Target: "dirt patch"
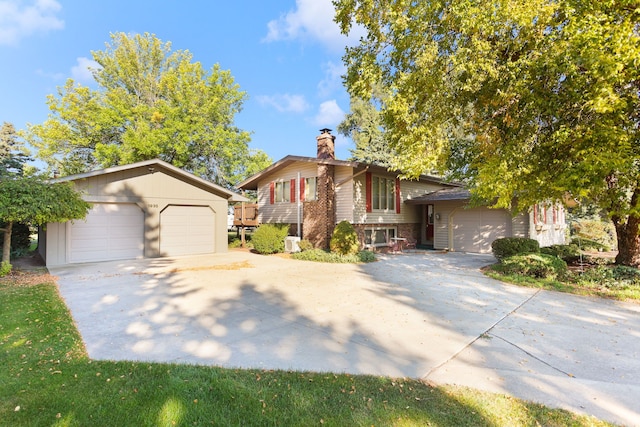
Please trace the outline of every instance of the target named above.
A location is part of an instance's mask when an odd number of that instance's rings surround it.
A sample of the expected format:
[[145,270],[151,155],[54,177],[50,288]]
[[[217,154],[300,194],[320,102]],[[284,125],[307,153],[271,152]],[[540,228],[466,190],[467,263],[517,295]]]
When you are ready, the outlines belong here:
[[0,285],[19,286],[33,286],[45,283],[52,283],[56,281],[56,277],[51,275],[46,272],[24,271],[14,270],[5,277],[0,278]]

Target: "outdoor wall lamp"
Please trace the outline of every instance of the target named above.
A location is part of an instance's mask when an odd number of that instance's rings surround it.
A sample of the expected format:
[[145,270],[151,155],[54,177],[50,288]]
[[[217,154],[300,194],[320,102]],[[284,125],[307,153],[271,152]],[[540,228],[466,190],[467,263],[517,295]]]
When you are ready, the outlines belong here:
[[438,220],[440,220],[440,214],[438,213],[435,214],[435,219]]

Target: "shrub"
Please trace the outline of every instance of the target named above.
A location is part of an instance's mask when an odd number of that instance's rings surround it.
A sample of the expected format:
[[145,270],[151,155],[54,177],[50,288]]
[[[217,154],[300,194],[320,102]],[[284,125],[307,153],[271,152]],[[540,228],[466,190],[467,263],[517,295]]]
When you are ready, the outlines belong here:
[[627,288],[632,286],[636,287],[640,286],[640,272],[637,268],[619,265],[614,266],[598,266],[587,270],[574,276],[576,282],[589,285],[595,285],[610,288]]
[[261,224],[253,234],[251,239],[255,250],[262,254],[267,254],[280,253],[284,252],[285,246],[284,240],[288,236],[289,226],[285,224]]
[[528,254],[516,255],[503,259],[498,269],[502,274],[509,275],[522,275],[536,278],[553,279],[564,276],[568,272],[566,262],[555,256],[537,253],[530,253]]
[[330,244],[331,251],[344,255],[354,255],[358,253],[360,245],[359,246],[358,236],[352,224],[345,220],[338,223],[334,229]]
[[546,247],[540,248],[540,252],[548,255],[555,256],[563,260],[568,263],[572,263],[580,259],[581,253],[580,249],[575,245],[572,244],[568,245],[553,245]]
[[358,255],[360,259],[360,261],[364,263],[373,262],[377,259],[374,252],[366,250],[358,252]]
[[610,251],[611,247],[603,244],[597,241],[585,238],[579,237],[574,237],[571,242],[571,244],[576,246],[584,250],[608,251]]
[[298,246],[301,251],[308,251],[314,249],[314,247],[310,240],[305,239],[301,239],[298,243]]
[[528,238],[510,237],[493,240],[492,245],[492,251],[494,256],[499,260],[516,255],[532,253],[538,253],[540,250],[539,244],[536,240]]
[[10,273],[12,269],[12,265],[8,262],[4,261],[1,263],[0,264],[0,277],[3,277]]
[[301,252],[295,253],[290,256],[294,259],[319,262],[334,263],[351,263],[370,262],[375,261],[375,253],[368,251],[362,251],[356,254],[342,255],[334,252],[330,252],[318,248],[309,250]]

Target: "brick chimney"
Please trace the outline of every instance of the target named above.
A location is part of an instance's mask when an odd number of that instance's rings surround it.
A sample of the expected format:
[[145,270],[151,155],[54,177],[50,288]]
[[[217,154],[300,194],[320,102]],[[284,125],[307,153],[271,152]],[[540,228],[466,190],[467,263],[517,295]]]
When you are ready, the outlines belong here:
[[[305,202],[303,213],[304,217],[303,222],[303,229],[305,238],[311,241],[315,247],[328,249],[333,230],[336,222],[335,203],[335,184],[334,179],[336,166],[322,162],[317,163],[317,200],[313,201]],[[334,144],[335,136],[331,135],[331,129],[320,129],[321,134],[316,137],[318,150],[318,160],[331,160],[335,159],[335,155]]]
[[320,130],[321,134],[316,137],[317,141],[317,158],[322,159],[335,159],[335,137],[330,133],[331,129],[325,128]]

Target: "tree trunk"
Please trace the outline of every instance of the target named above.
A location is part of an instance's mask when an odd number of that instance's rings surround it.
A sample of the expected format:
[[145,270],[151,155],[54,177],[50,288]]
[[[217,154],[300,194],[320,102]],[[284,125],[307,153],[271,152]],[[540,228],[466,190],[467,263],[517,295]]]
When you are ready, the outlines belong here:
[[2,258],[2,262],[10,263],[11,238],[12,230],[13,223],[9,221],[5,226],[4,232],[3,253]]
[[615,260],[616,264],[627,265],[625,266],[640,267],[640,217],[633,215],[629,215],[624,223],[619,220],[614,219],[614,223],[617,235],[618,249],[618,254]]

